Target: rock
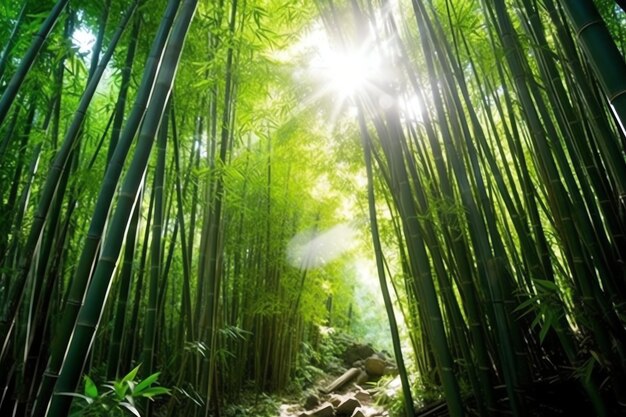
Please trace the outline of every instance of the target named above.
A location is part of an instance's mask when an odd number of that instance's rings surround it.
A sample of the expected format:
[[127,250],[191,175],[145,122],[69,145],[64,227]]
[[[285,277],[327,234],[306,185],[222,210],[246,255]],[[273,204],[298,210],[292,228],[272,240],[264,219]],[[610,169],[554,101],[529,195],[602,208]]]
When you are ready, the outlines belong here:
[[328,400],[328,402],[332,404],[335,408],[336,407],[344,400],[344,397],[341,395],[332,395]]
[[362,403],[371,399],[371,395],[365,390],[361,389],[363,388],[358,387],[358,388],[355,392],[354,396],[358,401]]
[[335,409],[332,404],[326,402],[314,410],[309,412],[307,416],[316,417],[334,417],[335,415]]
[[387,362],[376,355],[372,355],[365,360],[365,370],[369,376],[379,377],[385,374],[385,369],[387,366]]
[[368,345],[358,344],[353,344],[346,348],[346,349],[341,356],[346,366],[351,366],[354,362],[365,359],[369,357],[375,353],[375,351],[372,347]]
[[359,407],[354,410],[351,416],[352,417],[366,417],[362,410],[363,409]]
[[336,412],[338,416],[351,416],[355,409],[361,406],[360,402],[352,396],[351,396],[344,399],[336,408]]
[[363,383],[368,382],[369,378],[369,377],[366,371],[360,370],[360,372],[358,376],[357,376],[355,380],[355,384],[360,385],[365,384]]
[[311,394],[307,396],[305,400],[304,405],[305,410],[311,410],[318,406],[320,404],[320,400],[318,396],[314,394]]

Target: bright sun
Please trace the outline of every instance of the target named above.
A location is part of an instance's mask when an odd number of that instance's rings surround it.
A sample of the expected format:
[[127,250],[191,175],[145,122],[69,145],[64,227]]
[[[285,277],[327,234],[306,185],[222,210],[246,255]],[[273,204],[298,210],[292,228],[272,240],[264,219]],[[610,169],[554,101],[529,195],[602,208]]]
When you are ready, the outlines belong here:
[[317,54],[311,62],[311,68],[317,71],[316,75],[321,84],[319,95],[331,95],[335,100],[336,105],[335,113],[339,112],[344,104],[348,104],[349,115],[353,115],[351,110],[356,109],[353,100],[355,94],[364,93],[369,95],[381,109],[388,109],[392,106],[396,105],[401,117],[406,120],[416,122],[422,119],[422,101],[415,92],[408,90],[406,94],[394,97],[382,87],[390,80],[391,71],[385,69],[381,57],[380,50],[370,42],[365,42],[360,48],[338,51],[330,48],[327,43],[320,43],[317,47]]
[[376,55],[369,51],[361,49],[359,50],[349,50],[342,53],[330,50],[322,58],[323,63],[322,68],[325,73],[326,81],[331,92],[338,94],[340,98],[346,98],[361,90],[366,88],[375,78],[379,63]]
[[305,57],[307,64],[293,75],[298,79],[306,78],[306,83],[313,82],[314,88],[302,106],[314,105],[322,98],[330,99],[333,104],[330,114],[330,126],[333,126],[342,114],[352,119],[358,114],[356,97],[361,94],[373,105],[385,110],[395,106],[401,117],[412,122],[419,122],[422,117],[423,108],[420,97],[414,93],[395,95],[392,86],[401,81],[398,76],[400,72],[390,64],[394,55],[393,41],[376,41],[366,36],[362,39],[360,44],[349,47],[337,47],[336,43],[331,42],[321,23],[317,23],[293,46],[287,50],[275,53],[277,59],[287,62],[294,57]]
[[88,29],[80,27],[74,31],[72,37],[73,44],[78,48],[79,53],[83,54],[87,54],[91,52],[93,48],[94,44],[96,40],[96,36]]
[[322,86],[322,94],[334,96],[340,101],[344,101],[360,90],[367,88],[379,77],[380,65],[380,59],[376,50],[370,42],[365,42],[362,46],[355,48],[344,48],[340,50],[331,47],[324,31],[320,29],[311,32],[304,42],[313,46],[314,54],[310,60],[309,69]]

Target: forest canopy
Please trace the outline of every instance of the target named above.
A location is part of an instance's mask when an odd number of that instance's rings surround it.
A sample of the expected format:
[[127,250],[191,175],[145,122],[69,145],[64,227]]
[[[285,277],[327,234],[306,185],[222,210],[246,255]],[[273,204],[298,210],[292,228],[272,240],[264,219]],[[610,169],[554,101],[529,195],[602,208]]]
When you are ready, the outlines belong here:
[[402,392],[391,413],[412,417],[423,404],[443,404],[450,416],[541,416],[555,410],[601,416],[623,415],[626,405],[626,18],[624,1],[604,0],[131,0],[6,0],[0,6],[0,416],[64,417],[69,415],[206,416],[249,415],[233,409],[246,393],[276,394],[310,389],[349,337],[370,342],[394,356]]

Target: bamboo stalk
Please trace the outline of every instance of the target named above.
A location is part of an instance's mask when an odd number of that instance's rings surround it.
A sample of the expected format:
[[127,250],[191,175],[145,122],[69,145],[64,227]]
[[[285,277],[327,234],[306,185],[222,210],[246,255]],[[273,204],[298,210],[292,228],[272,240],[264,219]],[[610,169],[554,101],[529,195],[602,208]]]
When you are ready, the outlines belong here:
[[197,5],[197,0],[185,0],[176,19],[164,53],[163,62],[158,72],[155,89],[146,112],[147,116],[142,126],[134,156],[122,187],[118,204],[111,222],[119,227],[112,227],[104,244],[100,258],[95,268],[94,276],[85,296],[85,301],[78,315],[73,337],[67,351],[66,357],[55,385],[54,392],[47,415],[60,417],[65,415],[71,403],[71,398],[57,393],[73,391],[80,377],[108,295],[111,279],[127,227],[122,227],[127,223],[136,202],[138,189],[143,180],[149,154],[164,111],[165,105],[170,94],[185,38]]
[[[45,41],[57,22],[62,12],[69,2],[69,0],[58,0],[55,4],[35,36],[28,50],[21,61],[19,66],[7,85],[0,99],[0,125],[3,124],[8,113],[17,96],[18,92],[36,59]],[[0,154],[0,159],[4,156]]]

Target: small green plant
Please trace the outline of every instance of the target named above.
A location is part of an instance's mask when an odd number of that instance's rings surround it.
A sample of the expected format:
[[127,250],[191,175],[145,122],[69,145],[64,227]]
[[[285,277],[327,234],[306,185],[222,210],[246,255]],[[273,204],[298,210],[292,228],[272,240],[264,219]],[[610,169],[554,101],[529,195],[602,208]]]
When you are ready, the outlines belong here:
[[403,396],[401,388],[399,384],[401,380],[391,375],[386,375],[375,381],[367,382],[368,391],[372,393],[373,398],[376,405],[383,408],[388,411],[390,416],[403,416],[404,407],[403,406]]
[[565,309],[561,298],[559,286],[553,281],[538,279],[532,279],[536,289],[536,295],[531,296],[525,301],[520,304],[515,310],[515,312],[520,312],[522,316],[532,313],[535,316],[531,324],[533,328],[540,326],[540,332],[539,334],[540,342],[543,342],[549,331],[559,324],[559,321],[565,316]]
[[105,384],[99,389],[94,381],[88,376],[84,376],[84,387],[83,394],[75,393],[64,393],[60,394],[76,397],[84,401],[70,417],[105,417],[123,416],[129,413],[137,417],[142,417],[135,401],[142,399],[152,400],[157,396],[169,394],[170,389],[160,386],[154,386],[161,372],[154,373],[142,380],[136,380],[136,376],[139,369],[139,365],[122,378]]
[[226,417],[273,417],[278,414],[281,401],[275,397],[262,393],[260,394],[246,394],[239,397],[238,398],[236,403],[226,405],[223,415]]

